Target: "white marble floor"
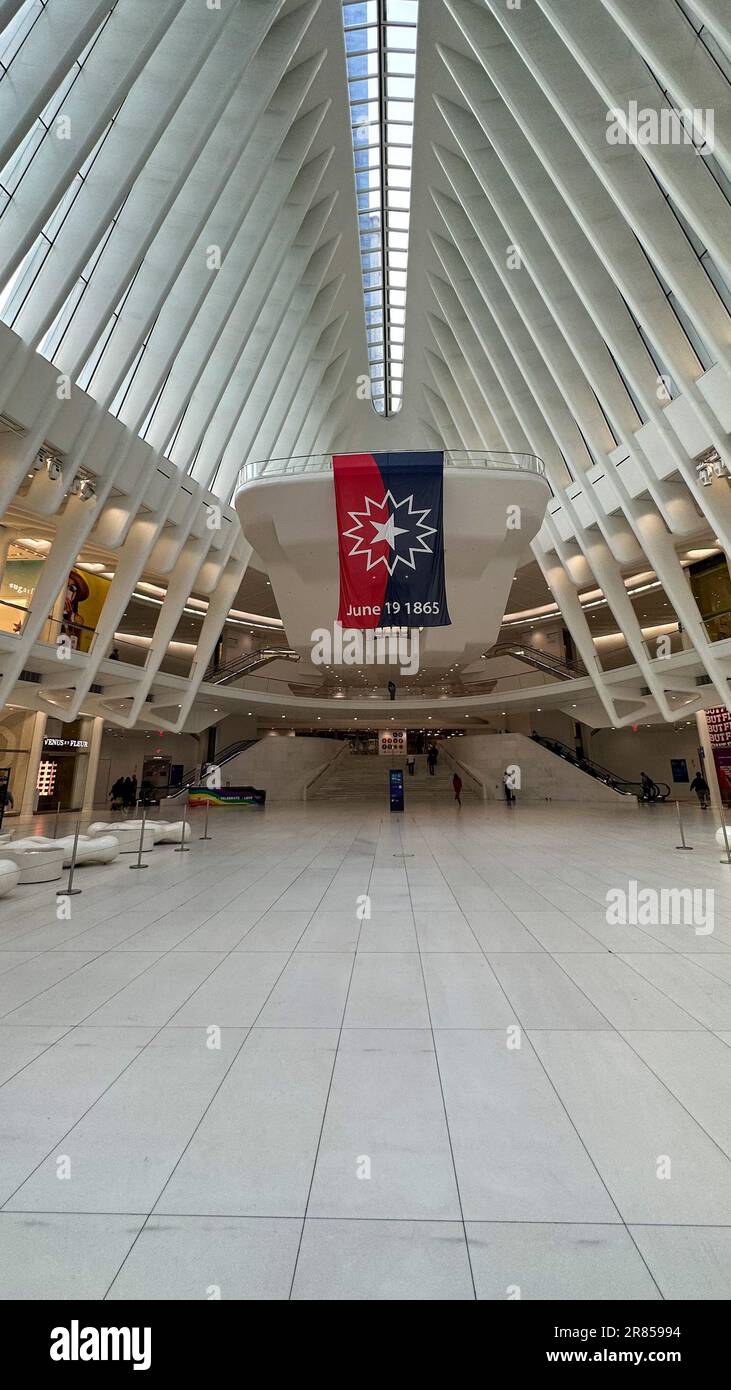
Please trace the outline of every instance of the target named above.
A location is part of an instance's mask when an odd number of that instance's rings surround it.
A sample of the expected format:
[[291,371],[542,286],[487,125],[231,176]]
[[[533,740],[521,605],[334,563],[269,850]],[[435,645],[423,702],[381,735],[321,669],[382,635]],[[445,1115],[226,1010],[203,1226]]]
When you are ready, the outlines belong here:
[[[709,815],[687,814],[692,854],[676,853],[677,832],[671,808],[464,805],[445,802],[396,817],[375,806],[311,804],[212,814],[212,842],[201,842],[198,812],[190,854],[159,846],[139,874],[128,863],[79,870],[70,920],[58,920],[54,884],[23,888],[0,903],[0,1298],[378,1299],[715,1298],[731,1297],[731,871],[720,863]],[[682,924],[609,925],[605,894],[631,880],[643,886],[714,889],[715,926],[707,935]]]

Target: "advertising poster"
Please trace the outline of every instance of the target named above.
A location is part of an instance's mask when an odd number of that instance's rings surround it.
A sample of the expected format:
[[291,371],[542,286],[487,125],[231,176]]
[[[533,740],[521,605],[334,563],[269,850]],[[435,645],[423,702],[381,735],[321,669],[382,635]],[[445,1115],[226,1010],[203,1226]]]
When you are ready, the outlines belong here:
[[19,633],[25,620],[25,613],[31,606],[31,601],[45,561],[41,559],[7,559],[0,582],[0,631]]
[[723,706],[710,708],[705,711],[708,730],[722,800],[726,805],[731,804],[731,713]]
[[264,807],[266,799],[266,791],[249,786],[213,789],[202,786],[189,788],[188,797],[188,803],[191,807],[203,805],[207,802],[213,806],[238,807]]
[[339,621],[346,630],[390,627],[438,627],[450,625],[445,584],[443,522],[443,485],[444,457],[442,452],[385,453],[333,455],[333,469],[337,520],[340,576]]
[[73,649],[85,652],[89,650],[111,581],[103,576],[74,568],[69,573],[60,633],[67,638]]
[[379,732],[379,745],[378,750],[380,755],[389,756],[401,756],[406,754],[407,736],[405,730],[383,730]]

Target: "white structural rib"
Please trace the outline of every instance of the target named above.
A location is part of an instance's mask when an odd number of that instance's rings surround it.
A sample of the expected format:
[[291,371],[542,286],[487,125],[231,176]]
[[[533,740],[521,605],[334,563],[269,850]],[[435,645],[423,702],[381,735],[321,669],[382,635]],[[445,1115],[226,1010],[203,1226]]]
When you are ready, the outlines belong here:
[[[681,562],[689,547],[731,544],[731,24],[725,0],[422,0],[416,45],[397,40],[418,14],[414,0],[154,0],[0,0],[0,414],[1,547],[38,520],[55,537],[21,633],[0,635],[0,703],[14,697],[82,545],[99,546],[114,576],[90,654],[48,671],[27,697],[66,720],[88,709],[124,726],[139,720],[181,729],[249,559],[230,500],[240,468],[263,459],[341,449],[439,447],[530,452],[543,458],[554,494],[532,550],[594,684],[596,717],[619,726],[655,714],[674,721],[711,702],[730,706],[731,651],[708,636]],[[664,660],[645,635],[626,590],[627,573],[653,569],[692,652],[692,673]],[[111,670],[105,658],[135,585],[146,572],[166,584],[145,667]],[[160,665],[190,592],[211,599],[187,687],[173,699]],[[603,671],[579,593],[599,588],[629,648],[627,679]],[[614,116],[632,105],[658,124],[678,107],[701,113],[692,139],[608,139]],[[50,448],[61,469],[36,468],[39,452]],[[82,476],[96,488],[87,501],[74,488]],[[710,455],[716,472],[698,472]]]

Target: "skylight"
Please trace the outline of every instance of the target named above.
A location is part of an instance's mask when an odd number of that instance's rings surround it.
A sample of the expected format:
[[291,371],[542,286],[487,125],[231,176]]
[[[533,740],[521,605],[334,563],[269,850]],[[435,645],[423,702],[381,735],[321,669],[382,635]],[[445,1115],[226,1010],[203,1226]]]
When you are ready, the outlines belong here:
[[378,414],[391,415],[402,407],[406,291],[412,164],[415,71],[419,0],[344,0],[343,13],[359,230],[361,265],[372,403]]

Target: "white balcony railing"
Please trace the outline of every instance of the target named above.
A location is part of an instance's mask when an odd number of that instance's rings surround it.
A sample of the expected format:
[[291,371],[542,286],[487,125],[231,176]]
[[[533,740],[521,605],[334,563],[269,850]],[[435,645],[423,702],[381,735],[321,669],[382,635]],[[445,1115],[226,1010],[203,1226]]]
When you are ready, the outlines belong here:
[[[545,465],[539,457],[529,454],[479,450],[444,450],[444,459],[446,468],[522,471],[545,478]],[[296,476],[306,474],[324,474],[332,472],[332,454],[315,454],[309,455],[270,459],[248,463],[240,470],[234,494],[242,487],[261,479]],[[408,453],[423,453],[423,451],[398,451]]]

